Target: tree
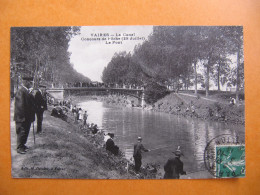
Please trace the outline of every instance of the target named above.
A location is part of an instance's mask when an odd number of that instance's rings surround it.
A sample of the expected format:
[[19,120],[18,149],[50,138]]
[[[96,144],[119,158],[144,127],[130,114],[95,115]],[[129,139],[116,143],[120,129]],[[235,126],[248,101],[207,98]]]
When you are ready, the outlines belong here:
[[[227,44],[229,48],[228,52],[231,56],[231,54],[235,54],[236,56],[236,69],[232,69],[231,71],[232,71],[231,75],[232,75],[236,74],[235,79],[231,76],[232,80],[228,83],[230,84],[233,83],[236,87],[236,99],[238,103],[239,98],[239,94],[241,86],[242,84],[243,86],[244,70],[244,64],[243,59],[244,61],[243,48],[243,27],[241,26],[228,26],[223,29],[223,32],[225,36]],[[235,85],[234,83],[235,80]]]
[[[132,82],[134,81],[145,84],[155,80],[158,84],[174,85],[178,91],[180,84],[184,84],[185,90],[194,84],[195,94],[197,94],[197,85],[203,80],[207,97],[209,94],[210,85],[213,80],[219,91],[221,86],[228,82],[230,71],[230,56],[236,53],[238,61],[237,70],[236,83],[237,89],[244,78],[241,78],[243,69],[239,67],[243,61],[242,52],[242,36],[238,27],[222,26],[205,27],[195,26],[188,27],[184,26],[155,26],[152,33],[145,42],[136,46],[132,55],[128,54],[127,61],[125,56],[123,62],[115,62],[121,65],[113,71],[112,67],[116,67],[114,58],[109,64],[103,72],[112,78],[119,77],[125,81]],[[200,73],[199,65],[204,65],[204,79]],[[117,70],[123,67],[126,72]],[[115,76],[111,71],[116,72]]]
[[244,75],[244,67],[241,67],[241,65],[245,65],[244,64],[242,60],[243,60],[243,29],[240,25],[240,27],[231,27],[229,32],[231,36],[231,43],[232,41],[234,48],[235,53],[236,51],[237,59],[236,76],[236,99],[238,103],[239,98],[239,94],[241,82],[241,75]]
[[197,71],[197,65],[200,60],[201,60],[203,52],[202,43],[203,39],[202,34],[202,27],[197,26],[199,27],[189,27],[188,26],[184,34],[185,45],[185,49],[189,59],[190,66],[193,67],[194,86],[195,95],[197,95],[198,76]]
[[213,78],[218,88],[218,91],[220,91],[220,84],[223,85],[228,82],[228,74],[230,71],[230,66],[231,60],[229,59],[225,56],[224,57],[220,56],[215,65],[215,70],[213,74],[214,78]]
[[107,66],[103,71],[102,78],[103,82],[108,83],[116,83],[120,84],[128,82],[130,79],[128,78],[131,65],[131,57],[130,53],[122,52],[118,53],[115,53],[111,60]]
[[[11,29],[11,71],[13,66],[17,66],[17,64],[22,64],[25,71],[16,73],[17,77],[22,74],[26,74],[35,78],[35,83],[37,84],[40,82],[50,83],[52,82],[61,83],[70,82],[75,78],[79,78],[79,73],[74,70],[70,62],[70,53],[68,52],[69,42],[72,37],[80,33],[80,27],[15,27]],[[85,80],[89,80],[88,78],[84,77]],[[84,76],[80,75],[81,79]],[[68,74],[71,76],[66,76]]]

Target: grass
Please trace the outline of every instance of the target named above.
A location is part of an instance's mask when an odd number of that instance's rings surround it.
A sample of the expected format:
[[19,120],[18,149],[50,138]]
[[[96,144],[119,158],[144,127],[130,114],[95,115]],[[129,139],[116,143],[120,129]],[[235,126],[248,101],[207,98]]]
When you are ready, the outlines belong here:
[[[24,156],[16,153],[16,139],[15,126],[13,121],[11,121],[11,138],[12,145],[11,149],[12,159],[12,176],[19,178],[60,178],[93,179],[136,179],[137,177],[133,170],[133,165],[131,165],[129,170],[132,174],[128,173],[126,167],[129,162],[125,159],[123,154],[115,156],[108,152],[103,147],[103,134],[98,134],[94,136],[88,134],[83,130],[79,131],[78,127],[73,123],[73,119],[71,118],[66,122],[58,118],[52,117],[50,110],[49,110],[44,113],[43,127],[43,133],[40,135],[36,134],[36,144],[33,144],[33,136],[31,131],[27,143],[30,149]],[[139,178],[155,178],[155,175],[143,170],[143,173]],[[13,116],[13,103],[11,106],[11,113]]]
[[244,124],[245,122],[244,105],[243,101],[240,105],[230,105],[227,98],[230,94],[229,93],[219,94],[213,94],[208,98],[204,98],[202,95],[198,98],[194,97],[193,94],[182,92],[178,94],[174,93],[169,94],[155,103],[153,109],[157,111],[166,112],[172,114],[187,116],[195,117],[204,119],[209,120],[220,121],[224,122]]
[[[101,147],[101,143],[97,142],[102,139],[100,135],[94,137],[85,135],[84,132],[78,132],[78,128],[74,124],[66,122],[58,118],[50,116],[50,111],[46,111],[44,114],[43,129],[43,134],[39,135],[36,135],[36,143],[34,146],[33,142],[32,133],[29,138],[27,145],[30,146],[30,150],[24,155],[17,154],[14,146],[12,149],[12,164],[16,166],[12,166],[12,174],[14,177],[31,178],[87,178],[91,179],[106,178],[126,178],[126,171],[118,171],[117,167],[113,166],[113,163],[109,162],[113,157],[109,157],[105,149]],[[13,124],[11,130],[13,137],[15,137],[15,130]],[[11,141],[15,142],[15,138]]]

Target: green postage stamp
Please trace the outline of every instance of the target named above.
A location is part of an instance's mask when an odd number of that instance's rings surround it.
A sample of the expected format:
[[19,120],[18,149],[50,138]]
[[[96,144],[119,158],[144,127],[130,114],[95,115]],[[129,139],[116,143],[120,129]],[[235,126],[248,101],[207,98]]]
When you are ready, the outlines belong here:
[[216,177],[221,178],[225,178],[244,177],[245,175],[245,146],[243,145],[216,145],[216,172]]
[[207,145],[204,152],[204,160],[205,166],[209,173],[216,178],[238,178],[245,177],[246,172],[245,163],[245,143],[243,137],[235,136],[231,134],[223,134],[218,136],[217,136],[210,141]]

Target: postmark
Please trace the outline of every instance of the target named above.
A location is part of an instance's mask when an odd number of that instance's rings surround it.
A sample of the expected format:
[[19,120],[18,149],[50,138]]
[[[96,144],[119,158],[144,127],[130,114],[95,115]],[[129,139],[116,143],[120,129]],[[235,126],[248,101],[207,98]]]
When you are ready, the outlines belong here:
[[239,136],[235,136],[230,134],[223,134],[216,137],[209,141],[205,148],[204,155],[204,161],[206,169],[216,178],[230,178],[245,177],[245,148],[244,139],[240,138]]

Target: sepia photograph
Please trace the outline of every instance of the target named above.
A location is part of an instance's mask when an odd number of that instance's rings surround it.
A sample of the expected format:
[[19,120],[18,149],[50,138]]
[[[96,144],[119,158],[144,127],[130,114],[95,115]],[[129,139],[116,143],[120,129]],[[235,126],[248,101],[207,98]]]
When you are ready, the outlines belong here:
[[245,136],[244,49],[243,26],[69,26],[65,27],[11,27],[10,76],[10,125],[12,172],[12,178],[53,178],[76,179],[195,179],[238,178],[245,177]]

